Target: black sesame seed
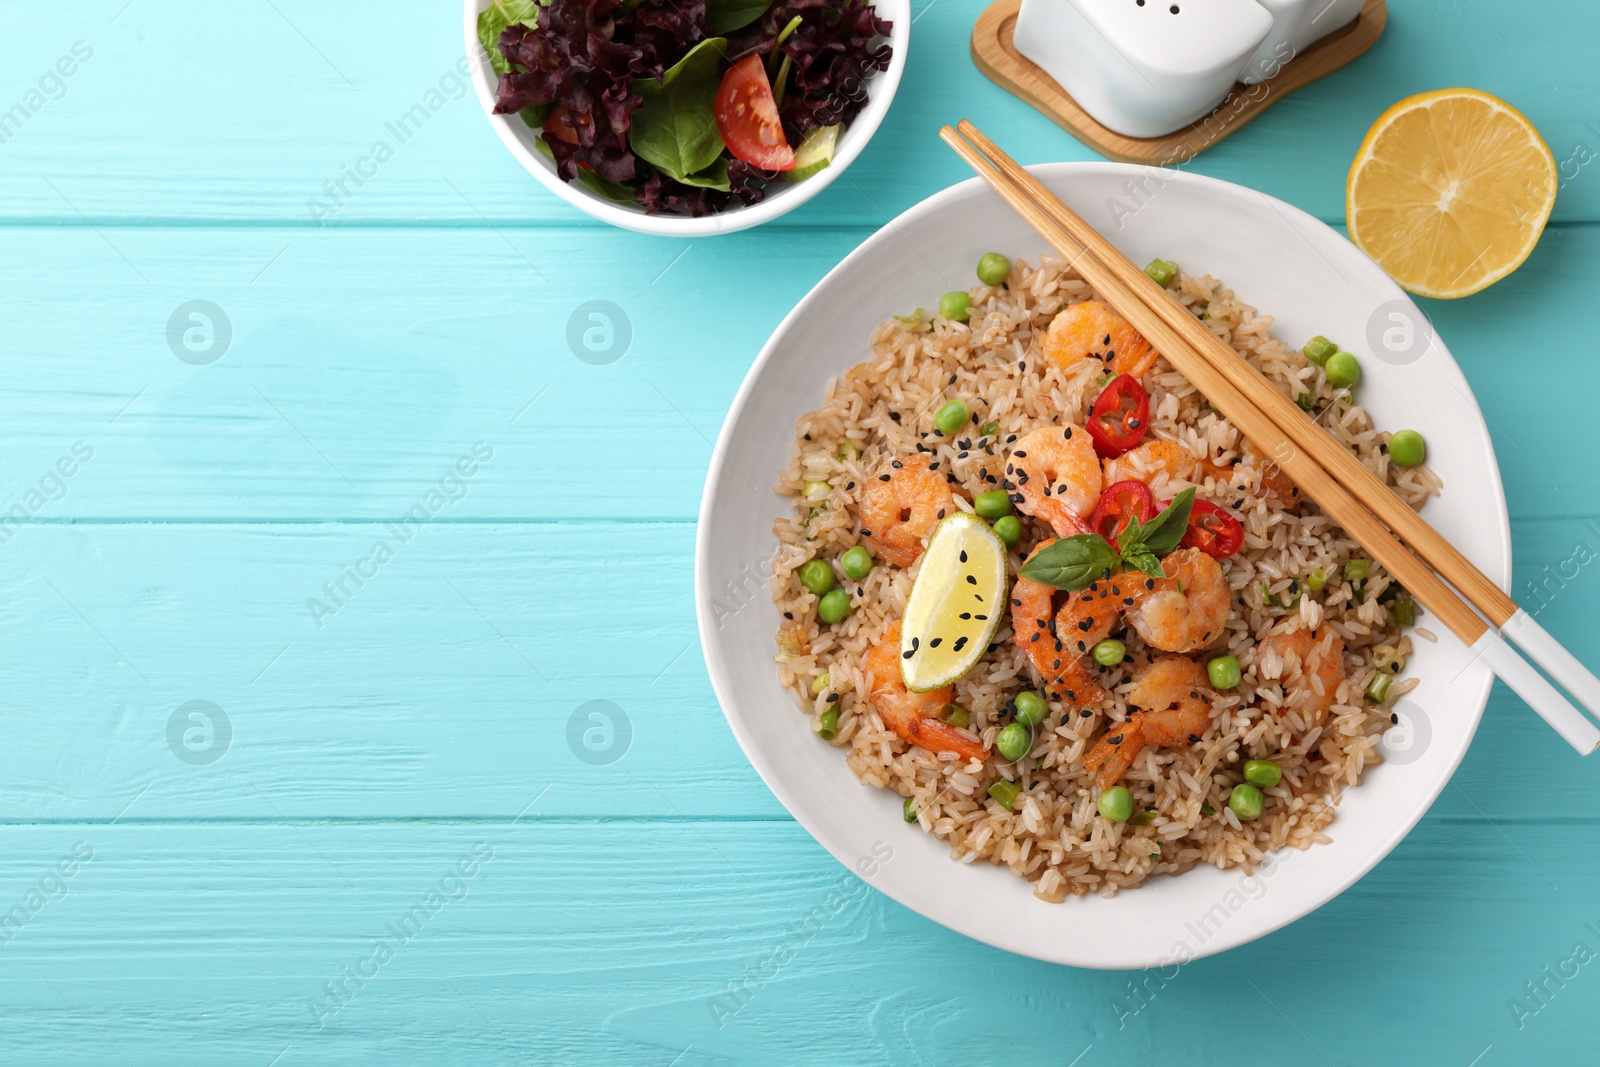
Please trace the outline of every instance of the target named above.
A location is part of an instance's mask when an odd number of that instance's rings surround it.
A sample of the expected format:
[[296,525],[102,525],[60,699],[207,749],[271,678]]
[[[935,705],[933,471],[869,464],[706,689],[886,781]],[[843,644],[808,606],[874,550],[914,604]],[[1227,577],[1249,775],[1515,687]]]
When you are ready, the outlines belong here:
[[909,650],[901,654],[903,658],[908,660],[914,656],[916,650]]
[[956,373],[952,373],[947,383],[948,384],[954,384],[957,380],[958,375]]
[[1026,458],[1027,454],[1024,450],[1017,450],[1012,454],[1018,458]]
[[953,651],[960,652],[968,641],[968,636],[962,636],[957,639],[953,646]]
[[959,557],[960,562],[964,563],[968,561],[968,556],[965,550],[961,550]]
[[1072,427],[1067,427],[1064,431],[1064,439],[1071,440],[1072,436]]
[[1118,745],[1123,741],[1123,736],[1119,734],[1119,735],[1105,739],[1109,745]]
[[942,637],[935,637],[930,640],[930,647],[936,648],[942,643],[943,639]]
[[944,519],[946,509],[940,508],[936,516],[940,519]]
[[896,460],[891,461],[891,466],[896,469],[901,469],[903,466],[902,461]]
[[973,616],[973,620],[982,621],[987,621],[990,617],[986,614],[977,614]]
[[901,415],[897,412],[892,411],[888,413],[892,421],[899,423],[901,420]]
[[880,475],[878,479],[881,482],[887,482],[891,480],[891,475],[884,474],[886,475]]
[[783,614],[785,618],[792,621],[794,617],[792,611],[785,611]]
[[1084,718],[1091,717],[1093,713],[1090,709],[1084,709],[1079,711],[1079,715]]

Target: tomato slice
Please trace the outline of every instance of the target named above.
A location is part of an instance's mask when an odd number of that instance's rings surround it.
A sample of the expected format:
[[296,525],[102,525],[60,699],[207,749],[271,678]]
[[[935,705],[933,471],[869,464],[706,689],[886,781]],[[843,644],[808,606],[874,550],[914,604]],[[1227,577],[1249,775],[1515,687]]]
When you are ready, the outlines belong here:
[[1180,543],[1180,547],[1193,547],[1216,559],[1226,558],[1238,552],[1243,545],[1244,535],[1242,524],[1229,512],[1207,501],[1196,498],[1193,502],[1188,527]]
[[542,129],[552,137],[573,145],[578,145],[580,141],[576,131],[570,126],[560,120],[568,114],[568,109],[563,105],[559,105],[548,115]]
[[790,171],[796,166],[794,149],[786,143],[770,82],[760,56],[752,54],[734,64],[723,77],[716,97],[714,114],[719,133],[733,157],[769,171]]
[[1125,480],[1113,484],[1104,491],[1089,521],[1092,532],[1100,535],[1115,546],[1119,535],[1127,527],[1130,517],[1137,517],[1141,523],[1147,522],[1155,516],[1155,509],[1151,491],[1146,483],[1135,480]]
[[1149,395],[1132,375],[1122,374],[1113,379],[1100,394],[1092,405],[1086,427],[1101,458],[1115,458],[1136,447],[1146,435],[1149,419]]

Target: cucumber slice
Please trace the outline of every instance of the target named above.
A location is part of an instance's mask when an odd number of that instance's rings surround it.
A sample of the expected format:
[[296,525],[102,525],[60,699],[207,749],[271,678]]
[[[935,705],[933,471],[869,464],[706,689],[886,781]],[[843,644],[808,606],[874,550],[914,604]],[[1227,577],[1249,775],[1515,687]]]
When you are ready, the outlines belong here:
[[789,179],[794,181],[803,180],[830,166],[836,151],[838,139],[843,127],[841,123],[831,126],[812,129],[806,133],[795,151],[796,165],[788,174]]

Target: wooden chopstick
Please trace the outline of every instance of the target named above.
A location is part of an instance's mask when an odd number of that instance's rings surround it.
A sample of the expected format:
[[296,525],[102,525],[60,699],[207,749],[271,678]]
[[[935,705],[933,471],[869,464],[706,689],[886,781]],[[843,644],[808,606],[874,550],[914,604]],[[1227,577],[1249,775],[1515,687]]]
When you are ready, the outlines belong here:
[[[1074,264],[1079,273],[1251,440],[1264,456],[1271,456],[1296,484],[1414,595],[1584,755],[1600,747],[1600,731],[1522,659],[1418,557],[1321,466],[1320,457],[1331,449],[1354,461],[1318,428],[1316,444],[1302,449],[1289,440],[1271,416],[1254,402],[1259,392],[1283,398],[1302,419],[1305,415],[1264,378],[1247,392],[1220,370],[1189,339],[1189,331],[1176,329],[1139,290],[1057,219],[1071,212],[1016,164],[1010,165],[1030,180],[1026,187],[987,157],[1004,156],[986,140],[983,153],[947,126],[940,135],[1016,210]],[[1111,259],[1132,265],[1096,233]],[[964,121],[961,129],[976,141],[983,136]],[[1226,349],[1230,362],[1244,364],[1231,349]],[[1161,300],[1176,305],[1158,285]],[[1132,268],[1145,282],[1155,285],[1142,271]],[[1198,328],[1186,309],[1178,311]],[[1377,482],[1385,496],[1393,498],[1386,486]],[[1078,219],[1083,229],[1093,234],[1092,228]]]
[[1394,493],[1381,479],[1342,447],[1290,399],[1207,328],[1166,291],[968,121],[962,119],[957,128],[1013,182],[1042,206],[1074,240],[1121,280],[1139,302],[1155,310],[1206,361],[1255,402],[1276,424],[1292,446],[1309,452],[1320,465],[1368,506],[1378,517],[1485,616],[1594,714],[1600,716],[1600,680],[1445,538]]

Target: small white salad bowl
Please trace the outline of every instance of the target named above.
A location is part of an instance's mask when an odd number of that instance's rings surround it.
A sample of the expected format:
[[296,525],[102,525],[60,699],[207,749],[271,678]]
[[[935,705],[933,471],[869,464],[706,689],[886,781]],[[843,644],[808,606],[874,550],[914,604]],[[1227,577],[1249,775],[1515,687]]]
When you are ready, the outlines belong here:
[[[859,784],[840,752],[820,740],[775,676],[775,635],[781,620],[768,594],[765,565],[775,553],[774,519],[787,504],[771,490],[790,457],[794,422],[823,402],[827,381],[868,356],[872,329],[890,315],[933,305],[944,292],[973,285],[979,256],[991,250],[1034,260],[1048,247],[997,195],[975,178],[921,202],[866,240],[818,284],[778,327],[745,378],[720,434],[705,486],[697,533],[696,599],[700,636],[711,681],[729,724],[752,764],[790,813],[843,864],[883,893],[928,918],[990,945],[1048,961],[1100,969],[1170,966],[1244,944],[1302,917],[1351,886],[1397,845],[1441,792],[1472,740],[1493,680],[1489,668],[1426,614],[1420,623],[1438,633],[1437,644],[1417,636],[1407,673],[1421,683],[1394,706],[1399,723],[1383,737],[1384,760],[1343,796],[1325,844],[1276,852],[1253,873],[1204,867],[1152,881],[1108,899],[1093,894],[1050,905],[1035,898],[1029,883],[988,862],[956,863],[944,842],[902,821],[899,796]],[[1428,520],[1504,588],[1512,572],[1508,515],[1491,437],[1463,374],[1413,303],[1381,269],[1334,230],[1296,208],[1240,186],[1192,174],[1107,163],[1060,163],[1029,169],[1139,264],[1160,257],[1220,279],[1263,313],[1277,316],[1272,333],[1294,347],[1322,333],[1358,355],[1364,371],[1358,397],[1382,429],[1419,429],[1445,490],[1424,509]]]
[[755,205],[737,206],[700,218],[666,213],[651,215],[636,205],[620,204],[601,198],[579,183],[563,181],[557,174],[554,163],[536,147],[540,132],[527,126],[517,114],[493,114],[495,89],[498,79],[477,37],[477,16],[489,6],[489,0],[464,0],[464,37],[477,96],[492,126],[511,154],[552,193],[600,221],[636,232],[660,236],[693,237],[730,233],[753,227],[790,212],[825,189],[859,156],[887,113],[901,79],[908,53],[911,22],[910,0],[872,0],[880,17],[890,22],[891,61],[888,70],[873,73],[867,82],[869,102],[841,135],[832,164],[813,176],[798,182],[779,181],[768,186],[764,199]]

